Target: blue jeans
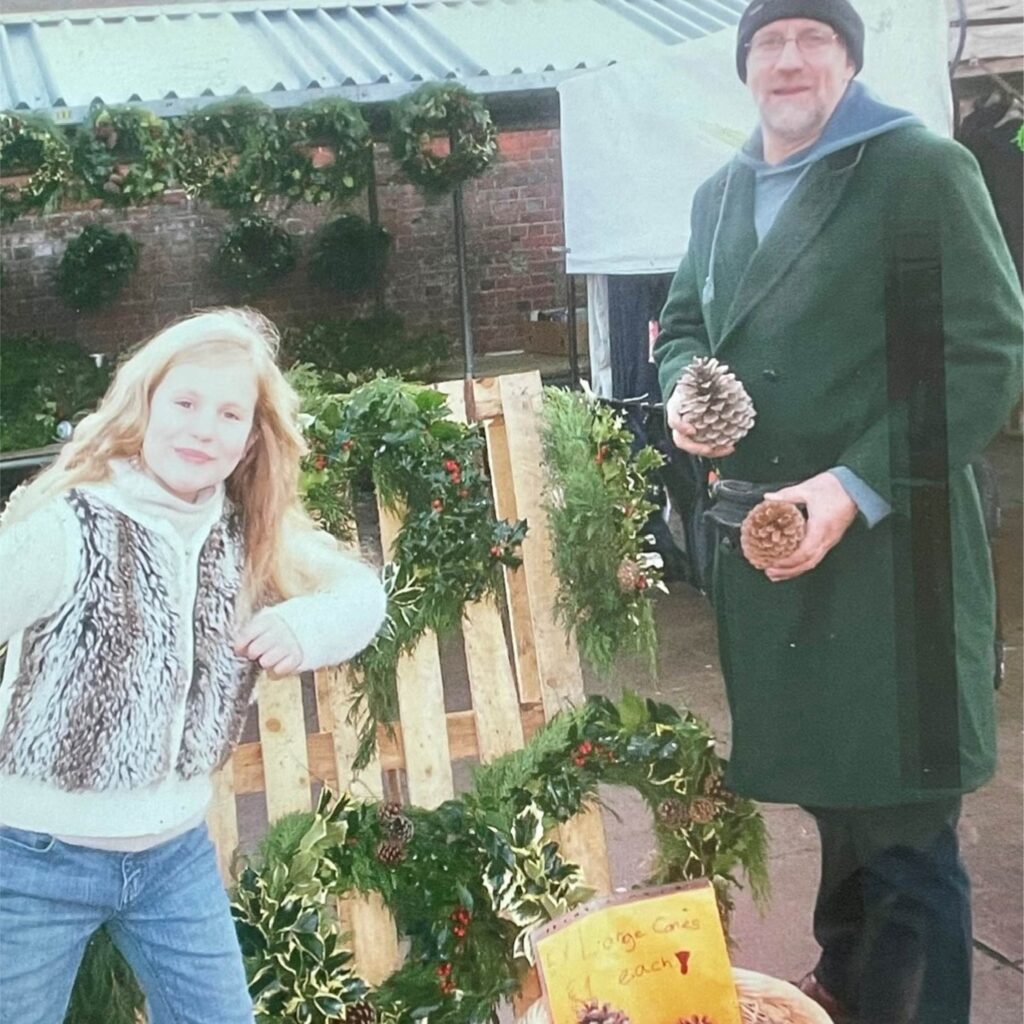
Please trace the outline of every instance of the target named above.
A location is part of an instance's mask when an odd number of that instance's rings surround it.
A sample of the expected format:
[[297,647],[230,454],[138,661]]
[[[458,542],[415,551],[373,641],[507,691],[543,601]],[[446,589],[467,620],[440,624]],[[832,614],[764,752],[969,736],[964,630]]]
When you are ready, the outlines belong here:
[[159,846],[135,854],[101,851],[63,843],[48,835],[0,826],[0,1021],[21,1024],[61,1024],[79,965],[89,938],[102,924],[134,971],[147,999],[148,1024],[252,1024],[254,1017],[233,922],[205,824]]
[[814,973],[822,985],[854,1014],[856,1020],[877,1024],[968,1024],[970,1015],[972,938],[969,881],[959,857],[956,829],[961,800],[953,798],[920,804],[859,809],[807,808],[816,820],[822,843],[822,874],[814,915],[814,932],[823,952]]

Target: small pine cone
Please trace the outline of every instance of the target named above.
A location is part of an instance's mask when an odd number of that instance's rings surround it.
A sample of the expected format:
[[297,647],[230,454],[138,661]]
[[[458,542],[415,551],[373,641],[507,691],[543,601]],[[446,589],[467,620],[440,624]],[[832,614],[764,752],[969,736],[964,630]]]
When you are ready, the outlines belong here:
[[370,1004],[364,1001],[361,1001],[350,1005],[346,1008],[344,1020],[345,1024],[375,1024],[377,1017],[376,1011]]
[[660,823],[670,828],[679,828],[689,823],[690,815],[687,806],[683,801],[673,798],[668,798],[661,801],[657,808],[657,817]]
[[799,547],[805,533],[805,519],[799,508],[792,503],[779,501],[764,501],[749,511],[741,526],[741,545],[743,553],[749,563],[757,569],[766,569],[788,556]]
[[410,842],[413,837],[415,829],[412,821],[404,815],[402,815],[391,823],[388,827],[389,838],[394,842],[398,843],[404,846]]
[[707,824],[714,820],[716,813],[716,808],[715,803],[712,799],[702,796],[696,796],[690,802],[688,808],[689,817],[694,823],[701,824]]
[[751,400],[743,386],[725,364],[720,364],[714,357],[694,359],[682,375],[676,387],[681,396],[680,412],[696,429],[695,441],[717,447],[734,444],[747,435],[753,427],[756,414]]
[[717,771],[712,771],[705,778],[702,788],[704,795],[714,799],[721,799],[725,791],[724,786],[723,777],[721,773]]
[[579,1011],[578,1018],[579,1024],[630,1024],[630,1020],[626,1014],[614,1008],[607,1004],[601,1005],[596,1002],[589,1002]]
[[631,593],[636,590],[643,575],[642,569],[633,559],[625,558],[619,565],[616,576],[620,590],[624,593]]
[[406,849],[404,844],[390,840],[385,840],[378,845],[376,855],[379,861],[386,866],[391,867],[397,866],[405,859],[406,853]]
[[384,830],[390,832],[394,822],[405,817],[403,806],[397,802],[385,802],[380,805],[378,809],[378,820]]

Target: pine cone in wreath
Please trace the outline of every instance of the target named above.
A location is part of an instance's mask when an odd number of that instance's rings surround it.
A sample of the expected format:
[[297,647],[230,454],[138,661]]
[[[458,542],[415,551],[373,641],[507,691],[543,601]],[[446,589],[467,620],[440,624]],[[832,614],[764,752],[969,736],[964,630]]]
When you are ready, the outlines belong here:
[[402,805],[396,802],[388,802],[381,805],[378,811],[378,820],[389,840],[404,845],[410,841],[414,834],[414,827],[412,822],[404,812]]
[[797,549],[803,539],[805,530],[804,516],[796,505],[781,501],[764,501],[749,511],[741,526],[741,547],[746,560],[757,569],[766,569],[776,564]]
[[705,778],[702,788],[704,794],[710,798],[715,800],[724,799],[727,791],[725,790],[723,778],[722,774],[717,771],[711,771]]
[[697,796],[692,799],[689,804],[688,809],[690,820],[697,824],[708,824],[714,820],[716,813],[716,806],[714,800],[703,796]]
[[377,1017],[376,1011],[370,1004],[364,1001],[361,1001],[347,1006],[344,1019],[345,1024],[375,1024]]
[[659,822],[669,828],[673,829],[682,827],[689,823],[690,815],[687,806],[683,801],[673,798],[666,798],[659,803],[656,813]]
[[700,443],[718,447],[734,444],[747,435],[753,426],[756,415],[753,404],[742,384],[728,368],[713,357],[694,359],[682,375],[675,388],[681,394],[680,413],[696,428],[695,440]]
[[385,840],[378,845],[376,852],[377,859],[383,864],[388,867],[394,867],[401,863],[406,858],[406,849],[405,844],[391,840]]
[[608,1004],[600,1005],[595,1001],[587,1004],[579,1011],[578,1018],[579,1024],[631,1024],[630,1020],[626,1014],[621,1011],[615,1009]]

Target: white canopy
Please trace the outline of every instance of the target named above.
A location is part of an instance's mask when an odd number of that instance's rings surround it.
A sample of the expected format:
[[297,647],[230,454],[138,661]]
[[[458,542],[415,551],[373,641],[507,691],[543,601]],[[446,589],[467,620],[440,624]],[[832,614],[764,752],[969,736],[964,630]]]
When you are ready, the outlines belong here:
[[[575,76],[559,85],[567,258],[568,271],[581,274],[626,274],[674,272],[688,243],[690,206],[696,187],[729,159],[757,121],[753,104],[734,67],[735,31],[730,29],[674,47],[668,55],[658,54]],[[948,24],[943,6],[931,0],[858,0],[858,8],[866,24],[865,67],[859,77],[885,101],[914,111],[934,130],[950,133],[951,103],[947,67]]]

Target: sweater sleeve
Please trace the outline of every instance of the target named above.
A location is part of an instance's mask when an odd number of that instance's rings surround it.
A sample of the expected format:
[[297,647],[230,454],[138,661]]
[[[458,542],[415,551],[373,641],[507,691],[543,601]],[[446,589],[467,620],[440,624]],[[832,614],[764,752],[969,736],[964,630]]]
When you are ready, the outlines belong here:
[[80,558],[80,532],[72,514],[63,501],[53,501],[21,521],[0,529],[0,575],[3,581],[0,587],[0,643],[5,643],[14,635],[57,609],[72,592]]
[[313,592],[288,599],[266,610],[278,615],[293,632],[301,648],[302,660],[299,671],[306,671],[349,661],[372,641],[384,620],[386,604],[385,592],[378,573],[363,562],[344,554],[315,534],[296,543],[296,557],[310,567],[308,575],[323,581]]

